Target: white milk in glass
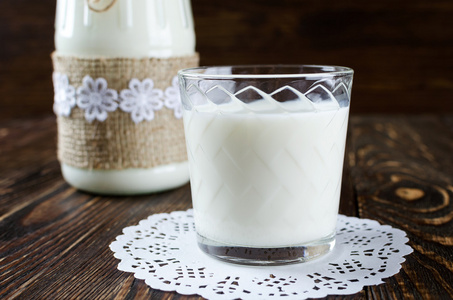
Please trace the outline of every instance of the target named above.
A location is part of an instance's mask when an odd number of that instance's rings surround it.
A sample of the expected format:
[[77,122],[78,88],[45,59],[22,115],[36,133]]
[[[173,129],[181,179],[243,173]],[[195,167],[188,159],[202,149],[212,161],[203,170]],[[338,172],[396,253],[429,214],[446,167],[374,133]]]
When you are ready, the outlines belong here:
[[[95,5],[114,4],[101,14],[89,9],[86,0],[57,0],[55,41],[56,53],[81,57],[114,57],[143,58],[147,57],[164,58],[195,54],[195,37],[190,2],[189,0],[111,0],[91,1]],[[137,169],[109,170],[91,170],[78,168],[62,163],[62,174],[70,184],[81,189],[100,193],[121,194],[133,194],[163,190],[181,185],[189,181],[188,162],[181,162],[149,168]]]
[[[307,243],[332,236],[335,230],[339,203],[349,108],[330,108],[318,104],[317,112],[276,113],[270,108],[260,113],[245,111],[236,103],[223,105],[215,108],[208,105],[196,107],[196,110],[185,111],[184,121],[190,165],[192,194],[196,227],[199,234],[211,240],[230,245],[254,247],[277,247]],[[247,106],[266,108],[267,102],[259,101]]]

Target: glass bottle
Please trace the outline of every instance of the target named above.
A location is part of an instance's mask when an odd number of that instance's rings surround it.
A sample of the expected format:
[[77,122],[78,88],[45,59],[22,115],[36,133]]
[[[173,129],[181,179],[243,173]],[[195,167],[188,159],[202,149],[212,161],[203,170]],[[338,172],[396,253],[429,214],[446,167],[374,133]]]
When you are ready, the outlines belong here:
[[[57,0],[55,32],[55,44],[56,50],[53,54],[55,99],[54,110],[57,114],[58,134],[58,154],[63,176],[67,182],[78,189],[101,194],[140,194],[160,191],[177,187],[187,183],[189,178],[183,134],[182,120],[178,114],[178,106],[174,99],[178,94],[175,82],[176,70],[198,65],[198,56],[195,50],[195,37],[190,0]],[[109,104],[103,108],[96,108],[93,101],[108,94]]]

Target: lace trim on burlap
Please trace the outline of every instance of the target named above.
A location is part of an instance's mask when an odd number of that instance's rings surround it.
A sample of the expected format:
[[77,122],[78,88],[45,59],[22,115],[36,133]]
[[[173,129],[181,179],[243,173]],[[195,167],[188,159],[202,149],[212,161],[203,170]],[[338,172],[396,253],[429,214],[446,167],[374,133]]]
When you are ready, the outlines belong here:
[[[57,116],[58,132],[58,157],[61,162],[79,168],[107,170],[113,169],[117,170],[131,168],[150,168],[161,165],[186,161],[187,159],[182,120],[175,117],[176,107],[165,106],[175,110],[161,109],[154,111],[152,121],[142,119],[138,122],[132,118],[130,113],[121,109],[111,110],[102,122],[94,118],[89,123],[86,119],[86,111],[75,105],[71,85],[76,90],[83,86],[83,80],[88,75],[94,80],[100,78],[104,79],[108,84],[108,88],[117,91],[129,90],[132,78],[143,82],[148,78],[152,78],[155,89],[166,90],[174,85],[174,77],[180,69],[198,66],[199,54],[162,59],[158,58],[132,59],[128,58],[84,58],[60,55],[53,52],[52,57],[55,73],[67,75],[67,79],[60,79],[64,86],[62,98],[68,95],[70,100]],[[54,104],[54,110],[58,111],[59,107]]]

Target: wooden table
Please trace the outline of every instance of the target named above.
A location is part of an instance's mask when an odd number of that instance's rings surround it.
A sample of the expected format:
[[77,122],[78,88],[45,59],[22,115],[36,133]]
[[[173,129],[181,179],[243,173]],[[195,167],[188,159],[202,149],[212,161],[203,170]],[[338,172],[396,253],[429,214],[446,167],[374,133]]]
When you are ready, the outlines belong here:
[[[0,122],[0,299],[96,299],[131,299],[135,298],[170,299],[196,299],[198,296],[183,296],[151,289],[141,280],[134,279],[133,274],[117,271],[117,261],[108,246],[122,231],[124,227],[134,225],[151,214],[188,209],[191,205],[189,185],[168,192],[136,197],[103,197],[80,192],[66,184],[62,178],[55,152],[56,133],[55,116],[49,116]],[[375,220],[405,230],[415,251],[408,256],[399,273],[377,286],[367,287],[358,294],[344,297],[327,297],[331,299],[453,299],[453,204],[451,200],[453,193],[453,116],[421,115],[412,116],[394,115],[368,116],[351,116],[342,193],[341,213]]]

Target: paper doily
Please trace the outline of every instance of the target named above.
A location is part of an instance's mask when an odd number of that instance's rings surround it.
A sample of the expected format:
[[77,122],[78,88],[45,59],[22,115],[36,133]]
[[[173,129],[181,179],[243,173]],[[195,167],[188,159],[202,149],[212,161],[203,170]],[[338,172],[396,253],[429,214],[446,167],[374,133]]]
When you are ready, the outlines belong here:
[[222,262],[203,253],[197,246],[192,210],[150,215],[138,225],[125,228],[120,236],[110,245],[115,257],[121,260],[118,266],[119,270],[133,273],[136,278],[144,280],[151,288],[166,291],[175,291],[181,294],[197,294],[209,299],[274,299],[282,296],[286,299],[314,298],[337,294],[345,295],[359,292],[366,286],[383,283],[382,279],[389,277],[399,272],[405,256],[412,252],[412,248],[405,244],[409,241],[404,232],[387,225],[381,225],[375,221],[339,215],[337,226],[336,245],[332,252],[319,259],[305,263],[280,266],[244,266]]

